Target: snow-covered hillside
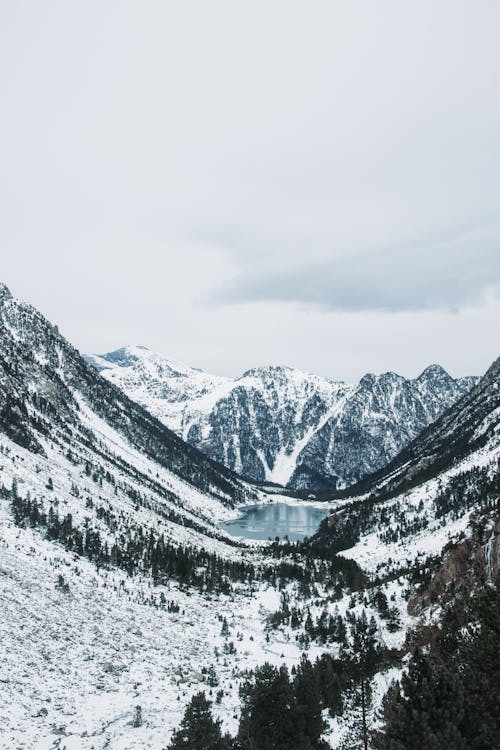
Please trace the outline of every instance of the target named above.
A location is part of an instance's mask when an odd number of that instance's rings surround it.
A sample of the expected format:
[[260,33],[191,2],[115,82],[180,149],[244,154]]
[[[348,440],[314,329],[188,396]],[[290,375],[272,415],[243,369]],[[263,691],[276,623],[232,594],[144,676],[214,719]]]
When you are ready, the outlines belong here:
[[371,720],[391,679],[400,674],[416,634],[428,626],[438,629],[445,604],[471,572],[492,582],[500,563],[498,510],[500,438],[500,364],[498,360],[469,394],[415,440],[388,467],[342,500],[332,500],[332,512],[314,539],[295,545],[248,542],[230,537],[216,524],[235,515],[238,504],[269,501],[274,497],[249,484],[189,446],[90,367],[48,321],[29,306],[13,300],[5,287],[0,286],[0,641],[4,647],[0,671],[0,750],[161,750],[166,747],[192,694],[204,689],[226,731],[236,734],[241,708],[239,688],[249,671],[267,662],[293,670],[303,657],[335,676],[340,705],[331,706],[328,688],[324,698],[325,738],[333,749],[358,726],[355,679],[344,676],[353,668],[354,630],[366,613],[376,635],[376,664],[370,677],[373,695]]
[[[246,671],[265,662],[296,667],[304,653],[314,660],[326,651],[337,659],[343,650],[335,635],[323,637],[321,629],[330,617],[345,622],[365,611],[376,619],[379,642],[389,649],[403,649],[408,632],[440,620],[439,600],[409,614],[408,606],[416,597],[414,573],[430,574],[429,556],[437,567],[444,548],[467,537],[485,497],[438,515],[436,501],[451,481],[465,471],[483,469],[491,478],[498,474],[499,444],[497,428],[484,444],[432,479],[372,508],[354,544],[341,553],[357,560],[377,584],[357,591],[318,583],[308,595],[296,583],[255,581],[252,585],[238,583],[229,594],[202,592],[171,580],[155,586],[146,570],[133,576],[114,566],[99,567],[44,536],[38,528],[15,526],[8,498],[0,498],[0,561],[1,579],[0,636],[5,649],[1,668],[0,747],[30,750],[140,750],[165,748],[190,696],[201,689],[223,694],[213,711],[234,734],[240,709],[238,687]],[[218,555],[259,565],[273,564],[262,550],[241,549],[167,521],[161,515],[126,498],[122,481],[108,482],[63,459],[57,450],[41,457],[0,434],[1,484],[6,488],[16,481],[18,494],[39,499],[73,515],[75,525],[86,519],[96,524],[96,508],[104,507],[119,515],[124,529],[130,522],[161,529],[183,544],[202,544]],[[327,736],[333,748],[352,731],[352,712],[330,718]],[[399,668],[393,666],[378,672],[373,682],[373,711]],[[490,521],[484,532],[489,556],[483,567],[488,571],[500,545],[491,544],[493,528]],[[279,613],[279,625],[269,628],[269,618]],[[361,506],[367,497],[352,498],[353,504]],[[110,532],[104,520],[99,526],[103,535]],[[290,620],[291,611],[301,624],[299,628]],[[380,597],[389,603],[389,609],[380,608]],[[283,593],[288,597],[283,617]],[[228,624],[228,633],[223,632],[224,617]],[[314,627],[308,632],[307,615]],[[142,721],[136,722],[138,705]]]
[[453,379],[438,365],[429,366],[417,379],[407,380],[394,373],[367,375],[356,386],[323,378],[288,367],[265,367],[249,370],[236,380],[211,375],[175,362],[142,347],[126,347],[102,356],[86,357],[102,374],[188,442],[219,462],[239,473],[255,480],[274,482],[296,488],[318,489],[348,486],[387,464],[405,445],[468,391],[476,378]]
[[[42,455],[48,454],[47,442],[64,455],[69,450],[80,464],[86,461],[105,464],[106,470],[133,472],[135,480],[144,477],[144,487],[155,485],[183,509],[188,509],[192,497],[198,497],[196,503],[205,516],[212,516],[211,504],[233,507],[239,503],[258,498],[258,492],[231,472],[188,445],[96,372],[41,314],[33,308],[12,298],[5,286],[0,288],[0,428],[17,443]],[[144,468],[144,462],[148,460],[154,465]]]
[[488,550],[484,550],[484,565],[491,580],[498,573],[500,565],[500,539],[495,531],[500,493],[500,357],[466,396],[421,434],[385,468],[346,493],[333,514],[323,522],[318,536],[326,543],[359,563],[363,570],[378,574],[382,571],[397,570],[416,560],[439,555],[450,542],[470,535],[472,520],[482,515],[491,519],[483,530],[489,541]]
[[[36,310],[12,298],[6,286],[0,286],[0,633],[5,655],[0,671],[0,748],[6,748],[164,748],[184,703],[195,688],[206,684],[206,669],[215,665],[225,697],[219,711],[229,725],[233,724],[238,691],[234,679],[243,660],[246,669],[268,658],[279,660],[276,646],[269,645],[262,627],[262,614],[276,606],[280,594],[263,582],[250,583],[267,558],[219,529],[218,522],[235,516],[238,503],[265,501],[267,496],[189,446],[97,374]],[[228,664],[229,634],[221,635],[221,621],[225,617],[237,646]],[[140,728],[133,727],[137,704],[145,716]],[[298,660],[298,646],[290,657]]]

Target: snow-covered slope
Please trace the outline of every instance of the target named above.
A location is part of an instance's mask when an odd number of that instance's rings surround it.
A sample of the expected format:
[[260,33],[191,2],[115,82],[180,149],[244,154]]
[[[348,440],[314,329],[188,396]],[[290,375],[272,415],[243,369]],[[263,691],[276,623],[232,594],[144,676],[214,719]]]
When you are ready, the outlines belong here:
[[236,380],[211,375],[175,362],[142,347],[126,347],[102,356],[90,355],[87,359],[107,378],[188,442],[219,462],[241,474],[255,480],[274,482],[296,488],[320,489],[326,487],[347,486],[387,464],[407,443],[470,389],[476,378],[453,379],[438,365],[429,366],[417,379],[409,380],[390,372],[380,375],[365,375],[357,386],[326,379],[288,367],[265,367],[249,370]]
[[216,522],[235,516],[235,504],[265,500],[266,495],[183,442],[89,366],[49,322],[34,309],[13,299],[6,288],[0,285],[0,637],[4,650],[0,673],[0,748],[31,750],[129,750],[164,749],[191,695],[199,689],[211,689],[207,670],[211,668],[222,696],[216,710],[229,730],[236,732],[239,707],[238,685],[244,672],[264,662],[298,664],[301,654],[300,644],[266,631],[267,616],[280,605],[281,578],[268,575],[280,562],[219,530]]
[[[341,660],[349,650],[349,625],[365,611],[376,620],[378,644],[396,661],[384,662],[372,681],[375,709],[392,676],[399,675],[406,641],[423,621],[436,627],[442,600],[415,589],[416,582],[441,575],[445,587],[460,566],[445,564],[457,541],[463,546],[474,535],[464,567],[478,565],[489,580],[499,569],[500,545],[496,522],[498,493],[500,365],[497,361],[474,389],[395,459],[390,469],[369,480],[355,496],[341,499],[317,538],[363,565],[367,576],[343,557],[315,556],[313,547],[274,549],[234,540],[216,526],[216,521],[234,516],[236,502],[268,500],[267,496],[191,448],[96,373],[38,312],[13,300],[0,285],[0,641],[4,647],[0,671],[0,748],[31,750],[159,750],[165,749],[191,695],[203,689],[215,700],[213,710],[230,732],[236,733],[240,708],[238,689],[247,672],[266,661],[292,669],[305,653],[313,663],[321,654]],[[334,748],[352,731],[356,719],[347,711],[329,718],[325,736]],[[348,636],[343,644],[329,626],[340,619]],[[349,692],[342,697],[349,707]]]
[[[232,620],[228,595],[211,604],[200,592],[207,584],[220,588],[235,565],[247,564],[251,550],[218,529],[217,521],[234,516],[236,503],[260,500],[264,496],[181,440],[100,376],[38,311],[13,299],[6,287],[0,284],[0,635],[5,657],[0,668],[0,748],[46,749],[164,747],[179,714],[174,700],[180,695],[179,683],[185,683],[184,694],[192,692],[191,684],[199,686],[201,667],[214,661],[213,648],[220,640],[220,612]],[[146,557],[163,549],[171,550],[168,583],[154,584]],[[136,707],[140,702],[146,715],[143,728],[130,731]],[[258,617],[259,598],[247,608],[248,623]],[[15,499],[23,505],[16,525],[11,506]],[[207,571],[214,565],[222,566],[216,576]],[[186,585],[195,582],[196,588],[185,592]]]
[[365,570],[378,571],[385,566],[401,566],[419,557],[440,554],[447,543],[470,530],[471,517],[479,512],[491,513],[493,517],[498,516],[498,500],[500,488],[500,358],[494,362],[480,381],[458,402],[407,446],[387,467],[346,491],[344,497],[337,501],[337,509],[322,525],[320,536],[334,547],[359,563]]
[[[414,441],[387,467],[348,492],[321,526],[313,541],[356,561],[375,584],[375,588],[352,597],[351,604],[377,600],[383,594],[388,602],[404,600],[394,611],[396,632],[406,631],[400,668],[405,669],[405,654],[409,654],[415,645],[424,646],[444,633],[457,616],[466,617],[466,608],[485,584],[494,585],[500,573],[500,519],[498,502],[500,495],[500,358],[470,392]],[[337,721],[337,739],[350,737],[353,728],[345,716]],[[381,620],[391,619],[390,611],[385,607]],[[377,722],[372,713],[371,727]],[[383,640],[390,643],[384,633]]]
[[70,452],[77,464],[103,465],[108,473],[119,471],[157,492],[184,510],[195,510],[203,516],[212,517],[215,508],[234,507],[237,503],[258,498],[257,492],[227,469],[217,464],[181,439],[97,373],[42,315],[33,308],[12,298],[6,287],[0,285],[0,430],[19,445],[44,458],[55,451],[64,459]]

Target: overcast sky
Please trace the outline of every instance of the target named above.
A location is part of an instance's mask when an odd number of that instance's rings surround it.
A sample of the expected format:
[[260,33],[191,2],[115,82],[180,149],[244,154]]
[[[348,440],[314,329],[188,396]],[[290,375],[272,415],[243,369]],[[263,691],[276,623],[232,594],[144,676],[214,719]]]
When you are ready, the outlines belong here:
[[127,343],[142,344],[208,371],[234,375],[259,364],[286,364],[352,382],[368,371],[395,370],[414,377],[430,362],[440,362],[454,375],[483,372],[500,351],[500,6],[498,0],[290,1],[93,0],[2,1],[0,12],[0,275],[14,295],[36,304],[82,352],[104,352]]

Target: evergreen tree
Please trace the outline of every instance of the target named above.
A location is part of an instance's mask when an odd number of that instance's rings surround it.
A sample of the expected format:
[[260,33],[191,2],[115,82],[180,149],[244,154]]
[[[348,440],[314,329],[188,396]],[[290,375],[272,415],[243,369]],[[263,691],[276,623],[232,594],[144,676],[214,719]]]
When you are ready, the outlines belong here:
[[298,710],[303,714],[304,733],[307,737],[312,748],[320,747],[320,738],[325,726],[322,718],[321,705],[321,690],[318,671],[314,669],[307,657],[303,656],[297,670],[294,685],[295,694]]
[[369,735],[368,726],[368,716],[371,705],[371,697],[370,676],[377,664],[377,642],[375,637],[377,630],[377,626],[373,616],[369,622],[364,609],[360,618],[355,620],[351,629],[352,642],[351,653],[358,677],[356,689],[353,694],[354,704],[359,706],[360,715],[358,721],[360,740],[363,750],[368,750]]
[[187,707],[179,728],[174,734],[167,750],[216,750],[231,750],[231,739],[227,735],[222,736],[220,720],[214,720],[211,711],[211,704],[207,699],[204,692],[198,692],[191,700]]
[[395,684],[384,702],[385,731],[374,738],[375,747],[380,750],[420,750],[425,747],[434,750],[469,750],[462,732],[464,716],[464,692],[459,676],[451,672],[442,664],[433,663],[429,657],[424,655],[420,650],[416,650],[412,657],[407,674],[403,675],[401,686]]
[[335,672],[332,659],[328,654],[323,654],[317,661],[315,665],[315,670],[319,675],[320,679],[323,703],[329,708],[332,715],[341,715],[343,711],[343,702],[342,698],[343,686],[338,674]]
[[487,586],[476,606],[477,620],[469,627],[462,646],[459,650],[459,659],[463,664],[463,682],[465,690],[465,708],[466,718],[464,730],[470,750],[482,750],[500,746],[500,578],[495,588]]
[[429,655],[425,655],[419,650],[415,651],[400,685],[396,683],[384,699],[383,712],[383,728],[373,737],[376,750],[419,750],[423,747],[438,750],[490,750],[500,747],[500,597],[498,585],[494,588],[489,586],[474,600],[467,599],[467,606],[459,617],[457,606],[447,621],[447,630],[434,644]]
[[242,707],[238,737],[242,750],[304,750],[311,746],[304,734],[304,719],[302,711],[298,708],[288,672],[284,666],[279,669],[268,663],[256,669],[254,678],[243,683],[240,688]]

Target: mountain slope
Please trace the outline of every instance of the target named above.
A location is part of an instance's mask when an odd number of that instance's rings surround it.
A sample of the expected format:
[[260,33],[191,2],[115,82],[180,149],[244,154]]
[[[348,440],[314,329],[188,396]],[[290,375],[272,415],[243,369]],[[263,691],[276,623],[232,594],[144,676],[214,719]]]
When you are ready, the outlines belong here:
[[[218,522],[235,516],[235,504],[262,500],[265,495],[191,447],[99,375],[38,311],[13,299],[5,286],[0,285],[0,638],[8,654],[1,664],[0,746],[26,748],[163,748],[177,719],[178,671],[200,684],[200,670],[212,665],[214,643],[222,651],[225,639],[219,635],[221,611],[231,620],[234,585],[245,590],[254,571],[252,549],[219,529]],[[254,601],[239,600],[249,628],[245,646],[260,620],[260,606],[274,599],[257,591]],[[149,715],[141,732],[134,727],[133,720],[138,702]],[[226,705],[234,704],[230,670],[221,666],[228,695]]]
[[210,375],[167,359],[143,347],[126,347],[102,356],[91,355],[86,358],[107,378],[187,441],[221,463],[254,480],[275,482],[299,489],[317,489],[350,485],[385,465],[411,440],[470,389],[476,378],[452,379],[439,365],[430,366],[417,379],[407,380],[397,374],[365,375],[356,387],[285,367],[254,368],[235,380]]
[[[351,604],[372,602],[392,633],[402,627],[406,632],[401,656],[408,654],[417,646],[430,646],[439,641],[449,648],[459,633],[478,629],[474,603],[481,600],[485,586],[494,587],[500,572],[500,360],[496,360],[474,389],[406,448],[388,467],[346,492],[311,541],[357,562],[370,578],[375,588],[352,598]],[[337,738],[349,738],[354,725],[344,716],[339,721]],[[445,698],[441,706],[452,712],[457,708],[453,700]],[[401,595],[406,604],[394,610],[390,603]],[[496,640],[491,641],[492,651],[498,651],[498,627]],[[372,708],[371,726],[379,724]],[[397,678],[408,664],[403,659]]]
[[424,430],[384,468],[348,490],[346,494],[355,494],[361,491],[376,493],[395,493],[424,481],[429,477],[467,460],[485,446],[497,445],[500,433],[500,358],[497,358],[484,375],[464,396]]
[[5,286],[0,286],[0,430],[22,447],[46,457],[53,449],[63,454],[79,450],[86,460],[101,461],[120,471],[142,473],[144,464],[148,464],[147,484],[153,486],[162,470],[168,482],[158,481],[158,492],[168,492],[170,499],[182,507],[187,505],[185,498],[198,496],[197,505],[201,507],[206,496],[208,506],[215,503],[223,508],[257,497],[256,492],[227,469],[218,465],[182,440],[95,371],[40,313],[30,306],[14,300]]
[[366,570],[379,570],[430,555],[439,555],[449,540],[471,532],[473,515],[484,513],[494,519],[488,526],[493,532],[498,519],[498,500],[500,489],[500,357],[492,365],[471,391],[430,426],[392,461],[387,467],[346,491],[337,500],[337,509],[322,525],[319,536],[335,550],[344,550],[348,557],[354,559]]
[[[356,628],[366,620],[377,633],[377,661],[371,685],[375,712],[392,677],[400,675],[405,653],[418,638],[441,627],[441,614],[460,576],[470,565],[491,582],[500,561],[497,515],[499,442],[498,417],[498,367],[493,367],[473,391],[412,445],[413,457],[397,458],[391,470],[372,482],[372,490],[332,502],[334,511],[315,539],[296,545],[256,545],[229,537],[215,522],[237,515],[231,506],[240,500],[269,500],[264,491],[249,485],[182,442],[92,369],[39,313],[11,298],[4,286],[0,289],[0,640],[5,649],[0,667],[0,746],[43,750],[161,750],[166,747],[190,697],[201,690],[214,693],[214,712],[231,734],[236,734],[241,706],[239,688],[251,671],[265,662],[296,669],[305,654],[326,679],[322,708],[328,724],[324,737],[336,749],[343,738],[352,738],[358,722],[351,684]],[[407,475],[425,456],[428,475]]]

